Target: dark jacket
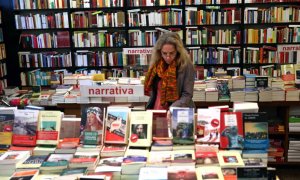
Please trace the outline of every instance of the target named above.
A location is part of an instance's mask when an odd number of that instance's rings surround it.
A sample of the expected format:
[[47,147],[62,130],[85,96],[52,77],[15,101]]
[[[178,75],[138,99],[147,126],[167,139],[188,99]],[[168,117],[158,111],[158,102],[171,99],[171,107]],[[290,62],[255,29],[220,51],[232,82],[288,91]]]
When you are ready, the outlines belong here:
[[[194,108],[195,106],[194,102],[192,101],[194,86],[195,72],[194,67],[192,63],[189,63],[181,72],[177,71],[177,88],[179,96],[179,99],[174,102],[169,102],[169,105],[175,107],[189,107]],[[152,89],[151,93],[150,98],[146,106],[146,109],[153,109],[155,103],[157,92],[157,85],[160,79],[157,75],[153,81]]]

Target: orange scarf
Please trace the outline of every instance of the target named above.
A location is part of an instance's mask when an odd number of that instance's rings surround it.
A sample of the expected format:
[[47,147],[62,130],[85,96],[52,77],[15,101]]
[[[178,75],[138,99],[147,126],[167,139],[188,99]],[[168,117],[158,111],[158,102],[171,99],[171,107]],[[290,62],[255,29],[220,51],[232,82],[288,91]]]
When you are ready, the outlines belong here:
[[146,76],[144,85],[145,93],[146,95],[150,95],[150,93],[154,77],[157,75],[161,78],[162,82],[161,93],[161,105],[163,106],[168,102],[173,102],[177,100],[178,98],[177,85],[176,72],[177,74],[176,67],[176,61],[174,60],[171,64],[167,66],[164,60],[162,59],[155,64],[150,68]]

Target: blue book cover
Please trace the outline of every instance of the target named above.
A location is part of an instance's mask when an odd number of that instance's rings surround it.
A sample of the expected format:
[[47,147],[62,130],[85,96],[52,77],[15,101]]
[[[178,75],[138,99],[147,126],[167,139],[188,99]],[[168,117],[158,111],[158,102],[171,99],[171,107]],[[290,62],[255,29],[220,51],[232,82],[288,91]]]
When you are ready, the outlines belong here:
[[173,142],[175,144],[194,144],[194,109],[192,108],[175,108],[171,110],[172,114],[172,124]]
[[265,112],[261,112],[257,113],[243,113],[244,127],[244,148],[247,149],[267,149],[269,146],[268,127],[268,123],[267,119],[266,114]]

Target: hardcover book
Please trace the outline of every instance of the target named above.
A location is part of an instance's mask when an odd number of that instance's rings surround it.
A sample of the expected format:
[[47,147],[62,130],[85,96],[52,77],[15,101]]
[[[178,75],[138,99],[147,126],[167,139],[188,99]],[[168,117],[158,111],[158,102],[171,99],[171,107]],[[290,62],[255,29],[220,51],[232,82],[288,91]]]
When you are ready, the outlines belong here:
[[80,127],[81,135],[80,134],[81,143],[86,143],[90,145],[94,145],[103,144],[103,135],[105,108],[101,106],[83,106],[82,104],[81,109],[81,123]]
[[105,140],[104,138],[105,143],[110,143],[125,144],[127,143],[128,131],[129,119],[129,115],[130,109],[126,107],[108,107],[107,110],[106,122],[105,127]]
[[239,149],[243,148],[243,144],[244,140],[243,135],[243,126],[242,113],[240,112],[222,112],[221,115],[221,120],[220,131],[221,135],[220,140],[220,148],[229,149]]
[[266,112],[260,112],[258,113],[243,113],[244,129],[244,148],[247,149],[268,149],[269,145],[268,130],[268,123],[267,116]]
[[197,142],[206,143],[219,143],[220,141],[220,109],[216,109],[197,109],[197,124],[196,128]]
[[57,145],[59,140],[59,133],[61,126],[62,112],[58,111],[39,111],[38,129],[37,138],[37,144],[42,145]]
[[37,137],[36,135],[37,129],[39,111],[33,110],[16,110],[15,112],[15,116],[13,130],[13,136],[12,143],[13,145],[26,146],[35,146]]
[[268,174],[267,167],[237,167],[237,176],[238,180],[268,180]]
[[172,126],[173,142],[175,144],[194,144],[194,109],[192,108],[173,108],[171,109],[172,117],[172,123],[171,128]]
[[133,111],[135,112],[131,112],[130,119],[130,131],[129,142],[129,146],[145,147],[149,147],[151,146],[152,138],[152,113],[148,111]]

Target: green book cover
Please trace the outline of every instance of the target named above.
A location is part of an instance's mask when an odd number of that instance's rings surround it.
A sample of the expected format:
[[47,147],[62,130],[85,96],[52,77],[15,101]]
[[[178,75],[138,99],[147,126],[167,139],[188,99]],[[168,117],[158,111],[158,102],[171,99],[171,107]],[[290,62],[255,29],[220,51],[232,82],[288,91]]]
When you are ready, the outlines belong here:
[[88,131],[84,132],[84,145],[97,145],[98,143],[97,144],[98,133],[95,131]]

